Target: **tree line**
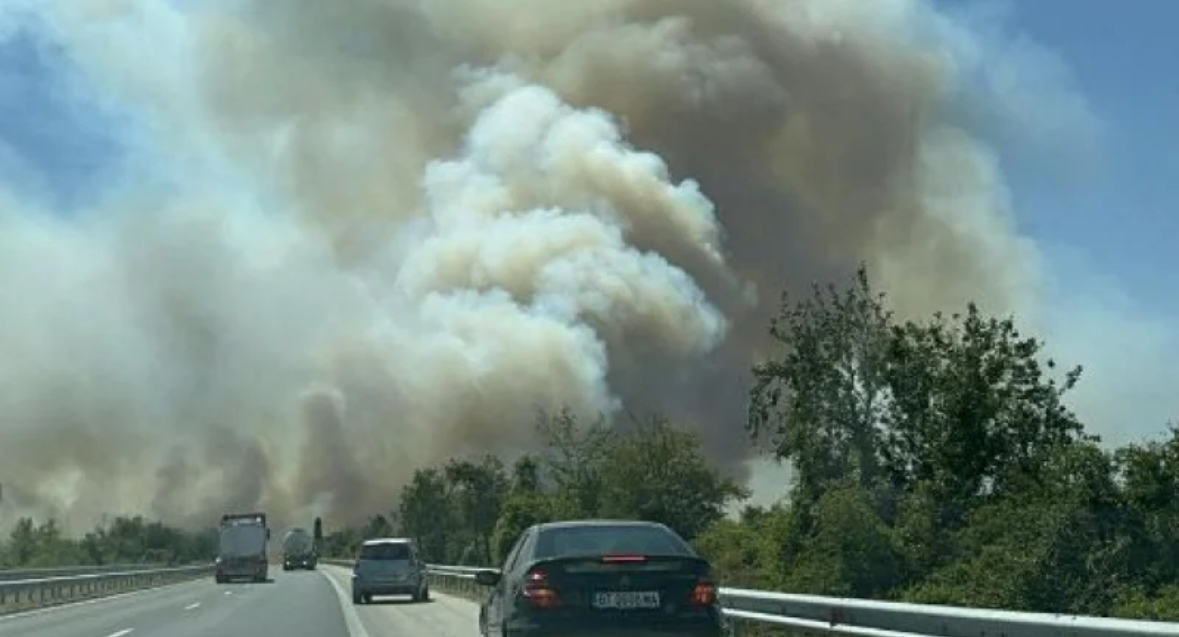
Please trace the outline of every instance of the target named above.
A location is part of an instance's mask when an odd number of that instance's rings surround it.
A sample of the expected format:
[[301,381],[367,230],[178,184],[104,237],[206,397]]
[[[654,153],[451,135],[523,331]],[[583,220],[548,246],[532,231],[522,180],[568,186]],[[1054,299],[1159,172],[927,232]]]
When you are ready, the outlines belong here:
[[959,313],[901,320],[891,313],[862,268],[846,285],[815,286],[807,296],[785,298],[769,330],[778,346],[774,356],[754,368],[745,432],[794,469],[777,506],[740,508],[739,516],[725,515],[749,494],[708,464],[699,439],[660,416],[609,427],[605,421],[579,422],[568,412],[541,414],[536,425],[545,449],[510,463],[493,456],[456,459],[417,471],[388,512],[373,517],[365,527],[330,533],[326,546],[340,556],[351,555],[361,538],[394,534],[414,537],[428,562],[496,566],[524,527],[547,520],[592,517],[636,518],[663,522],[678,531],[710,559],[724,584],[816,594],[1052,612],[1179,620],[1179,427],[1172,425],[1158,439],[1105,449],[1065,405],[1065,396],[1080,380],[1082,368],[1062,369],[1043,355],[1044,343],[1020,333],[1014,318],[988,316],[971,303]]
[[0,568],[22,568],[133,564],[162,564],[173,565],[208,562],[217,551],[218,539],[216,528],[199,531],[184,531],[157,521],[149,521],[140,516],[120,516],[96,527],[79,538],[69,537],[54,519],[49,519],[39,524],[30,518],[19,518],[6,540],[0,543]]
[[[1061,369],[1044,355],[1044,343],[1022,334],[1013,318],[988,316],[972,303],[959,313],[902,320],[893,315],[862,269],[845,285],[817,286],[800,298],[786,296],[769,330],[778,347],[771,357],[754,367],[747,418],[742,431],[793,468],[779,503],[769,507],[740,506],[749,493],[709,463],[699,439],[660,415],[614,423],[580,420],[568,411],[539,414],[536,424],[542,451],[510,460],[488,455],[455,459],[416,471],[396,502],[358,528],[338,528],[324,537],[324,555],[350,557],[365,537],[396,535],[413,537],[429,563],[496,565],[524,527],[547,520],[593,517],[645,519],[663,522],[678,531],[712,561],[722,584],[816,594],[1052,612],[1179,620],[1179,427],[1172,425],[1157,439],[1107,449],[1066,406],[1066,396],[1081,379],[1081,368]],[[11,563],[16,532],[2,553]]]

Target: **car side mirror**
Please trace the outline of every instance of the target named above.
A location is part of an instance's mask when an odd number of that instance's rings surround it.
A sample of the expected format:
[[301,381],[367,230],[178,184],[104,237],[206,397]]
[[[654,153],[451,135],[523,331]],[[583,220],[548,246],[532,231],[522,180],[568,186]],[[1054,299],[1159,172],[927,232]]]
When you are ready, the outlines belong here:
[[475,573],[475,581],[479,584],[485,586],[494,586],[498,584],[501,579],[501,575],[499,572],[492,570],[480,570]]

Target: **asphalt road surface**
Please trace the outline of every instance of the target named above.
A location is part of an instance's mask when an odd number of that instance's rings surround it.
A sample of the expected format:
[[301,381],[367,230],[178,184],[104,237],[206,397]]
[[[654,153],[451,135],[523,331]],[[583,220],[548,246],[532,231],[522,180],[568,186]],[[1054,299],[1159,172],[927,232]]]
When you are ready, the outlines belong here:
[[478,634],[476,604],[431,590],[432,601],[415,605],[406,598],[377,598],[372,605],[353,606],[349,594],[347,569],[322,564],[317,571],[284,572],[279,569],[271,569],[271,583],[216,585],[211,578],[113,597],[0,617],[0,637],[471,637]]

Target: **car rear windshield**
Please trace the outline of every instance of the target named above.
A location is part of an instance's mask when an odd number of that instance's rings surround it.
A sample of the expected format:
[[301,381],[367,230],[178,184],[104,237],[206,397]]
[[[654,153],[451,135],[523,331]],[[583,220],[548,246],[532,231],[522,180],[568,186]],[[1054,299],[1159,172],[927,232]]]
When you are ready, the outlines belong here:
[[373,544],[363,545],[360,552],[359,558],[363,560],[381,560],[385,561],[406,560],[411,559],[411,551],[407,543],[382,543],[378,544]]
[[551,528],[541,531],[537,539],[536,556],[541,559],[585,555],[627,554],[691,556],[695,554],[683,540],[667,529],[655,526],[629,525],[587,525]]

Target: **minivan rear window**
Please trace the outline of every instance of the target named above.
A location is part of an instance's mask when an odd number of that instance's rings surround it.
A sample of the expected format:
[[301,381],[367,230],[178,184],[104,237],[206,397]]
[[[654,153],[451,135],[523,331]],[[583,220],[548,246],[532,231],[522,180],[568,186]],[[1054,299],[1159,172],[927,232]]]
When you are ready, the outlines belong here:
[[384,561],[407,560],[411,560],[411,551],[408,543],[380,543],[374,544],[363,545],[360,552],[359,559],[366,560],[380,560]]

